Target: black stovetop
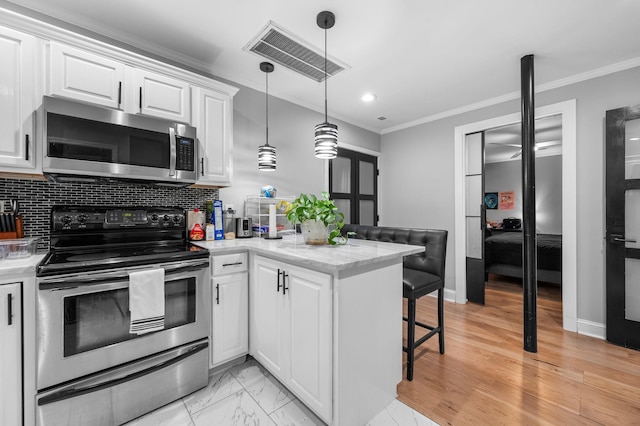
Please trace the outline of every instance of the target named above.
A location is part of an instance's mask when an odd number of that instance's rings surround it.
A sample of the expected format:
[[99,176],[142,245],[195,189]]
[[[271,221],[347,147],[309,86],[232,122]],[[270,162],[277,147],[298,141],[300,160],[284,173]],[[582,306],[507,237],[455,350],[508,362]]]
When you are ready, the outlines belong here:
[[37,267],[38,276],[94,271],[106,269],[172,262],[208,257],[208,250],[189,243],[186,239],[186,215],[184,210],[174,207],[145,207],[55,206],[51,214],[51,249]]

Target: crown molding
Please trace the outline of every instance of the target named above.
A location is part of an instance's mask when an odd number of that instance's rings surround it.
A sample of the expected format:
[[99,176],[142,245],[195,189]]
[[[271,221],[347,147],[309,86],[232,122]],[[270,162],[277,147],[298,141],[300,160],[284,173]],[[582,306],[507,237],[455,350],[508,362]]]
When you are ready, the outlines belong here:
[[[381,135],[390,133],[450,117],[506,102],[520,98],[520,92],[518,91],[476,103],[446,111],[394,126],[386,128],[380,131]],[[613,64],[561,79],[535,86],[535,93],[540,93],[611,74],[640,66],[640,56],[629,60]]]

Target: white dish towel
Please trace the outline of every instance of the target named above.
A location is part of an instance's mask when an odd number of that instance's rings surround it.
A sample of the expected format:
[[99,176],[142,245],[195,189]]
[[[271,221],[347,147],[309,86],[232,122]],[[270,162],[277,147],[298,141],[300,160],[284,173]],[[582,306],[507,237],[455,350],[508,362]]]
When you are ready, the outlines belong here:
[[164,329],[165,311],[164,270],[163,268],[154,269],[129,273],[129,297],[130,323],[130,334],[142,334]]

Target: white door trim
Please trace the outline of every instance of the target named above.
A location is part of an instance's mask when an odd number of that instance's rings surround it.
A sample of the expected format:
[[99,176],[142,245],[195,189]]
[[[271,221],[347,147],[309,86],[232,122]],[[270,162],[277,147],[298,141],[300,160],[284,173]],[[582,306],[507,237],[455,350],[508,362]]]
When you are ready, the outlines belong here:
[[[570,331],[577,332],[577,204],[576,129],[576,99],[536,108],[535,112],[536,118],[553,115],[562,114],[562,191],[563,195],[562,206],[562,295],[563,329]],[[465,198],[466,192],[464,174],[465,135],[496,127],[517,123],[521,120],[520,112],[460,126],[454,128],[455,136],[454,158],[455,182],[455,291],[456,303],[466,303],[466,255]]]

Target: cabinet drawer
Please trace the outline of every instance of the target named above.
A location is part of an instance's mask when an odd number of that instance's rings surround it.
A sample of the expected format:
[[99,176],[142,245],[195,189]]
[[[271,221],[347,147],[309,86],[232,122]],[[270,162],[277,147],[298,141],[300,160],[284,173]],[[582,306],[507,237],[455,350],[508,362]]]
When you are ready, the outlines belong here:
[[235,253],[233,254],[217,255],[211,256],[211,273],[213,276],[218,275],[243,271],[247,271],[247,263],[248,265],[247,253]]

